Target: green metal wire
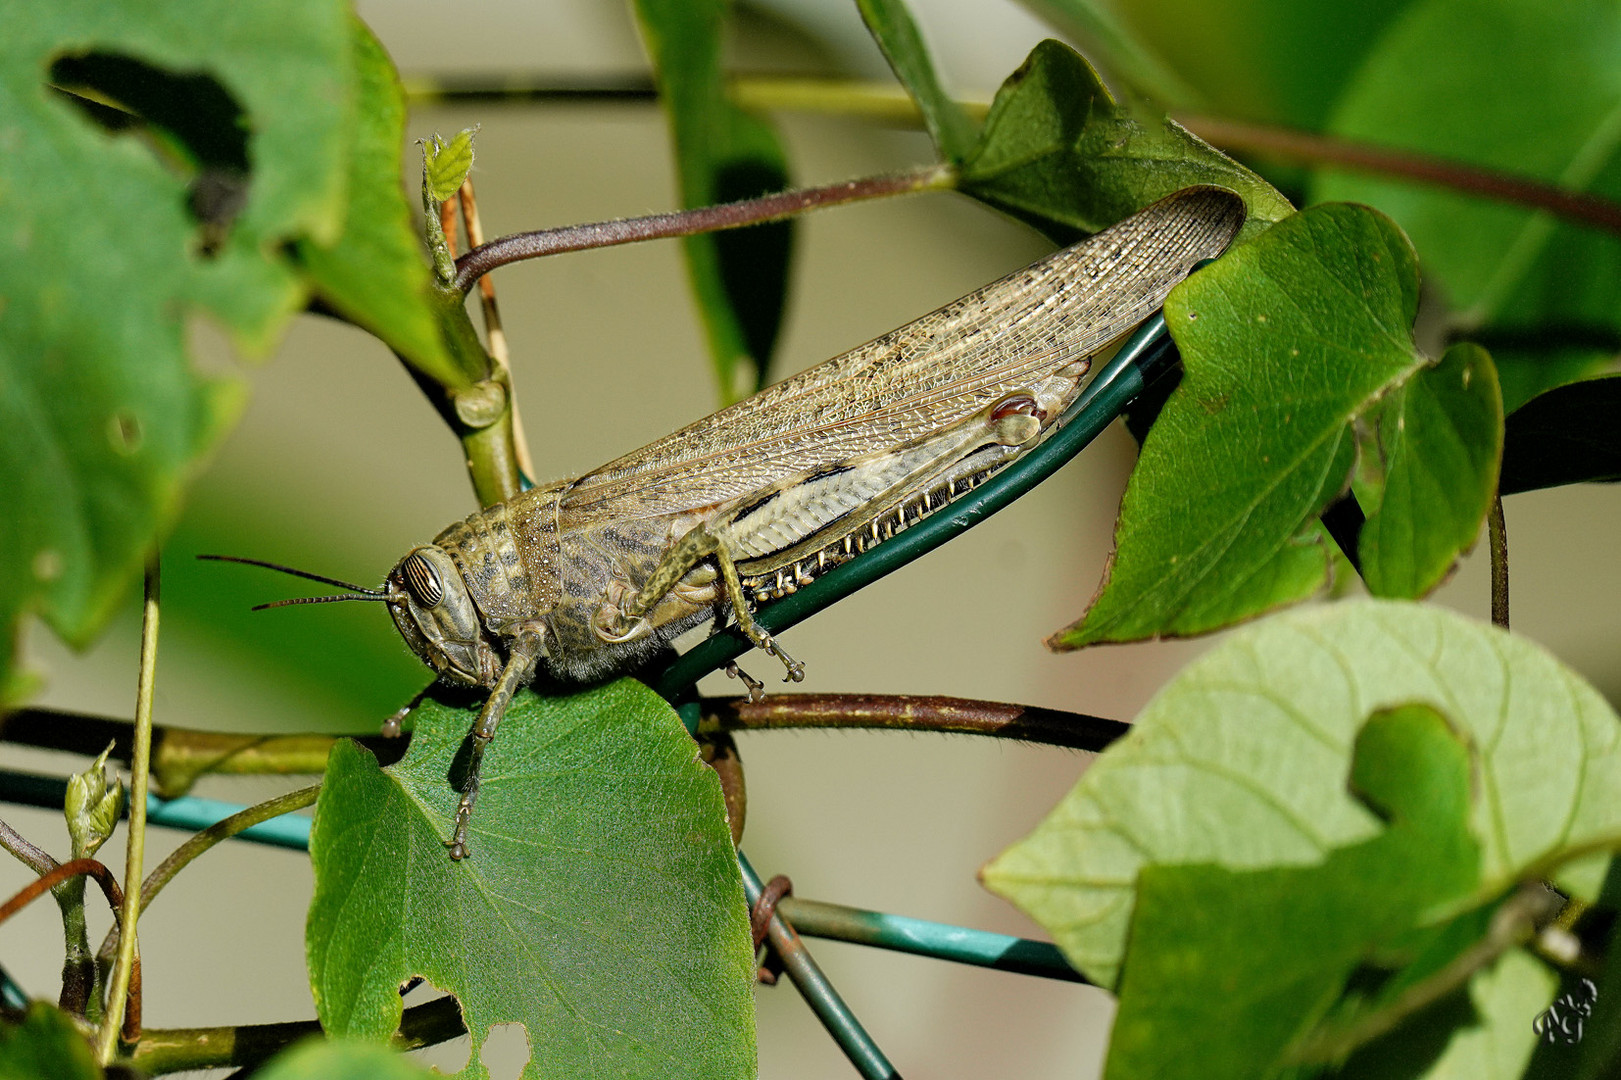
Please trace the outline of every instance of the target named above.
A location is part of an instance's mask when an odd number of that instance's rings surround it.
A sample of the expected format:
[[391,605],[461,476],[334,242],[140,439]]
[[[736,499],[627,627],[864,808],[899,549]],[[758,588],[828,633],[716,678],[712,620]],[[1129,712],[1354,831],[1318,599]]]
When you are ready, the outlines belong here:
[[[798,936],[780,913],[774,913],[769,930],[771,941],[787,973],[824,1026],[865,1080],[899,1080],[899,1074],[868,1034],[798,940]],[[738,856],[746,896],[751,910],[758,904],[764,890],[763,884],[746,857],[740,850]]]
[[1081,983],[1089,981],[1066,961],[1056,945],[910,917],[787,896],[777,907],[800,934],[1023,974]]
[[[898,535],[837,566],[797,592],[760,607],[754,619],[767,632],[775,635],[930,551],[1009,504],[1048,477],[1100,434],[1144,388],[1177,361],[1162,315],[1157,314],[1140,326],[1090,383],[1060,421],[1056,431],[1030,452],[970,492]],[[684,703],[698,680],[754,647],[735,626],[718,632],[672,661],[663,671],[650,673],[646,680],[667,700]],[[692,714],[688,730],[695,730],[696,714]]]

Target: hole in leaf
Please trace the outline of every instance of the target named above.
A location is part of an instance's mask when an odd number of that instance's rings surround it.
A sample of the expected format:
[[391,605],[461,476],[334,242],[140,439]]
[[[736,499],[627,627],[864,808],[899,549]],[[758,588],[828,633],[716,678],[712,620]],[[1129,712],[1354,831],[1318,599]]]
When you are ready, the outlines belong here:
[[[461,1073],[471,1061],[471,1040],[465,1035],[413,1051],[409,1054],[419,1063],[447,1074]],[[454,997],[421,976],[413,976],[401,985],[402,1004],[408,1009],[430,1003],[447,996]]]
[[59,56],[49,67],[49,84],[96,126],[113,134],[125,134],[140,138],[164,166],[189,181],[186,207],[199,226],[198,253],[211,257],[223,245],[231,225],[246,204],[250,176],[249,131],[244,110],[227,89],[209,74],[174,72],[124,54],[92,50]]
[[492,1080],[517,1080],[530,1059],[531,1051],[526,1027],[521,1023],[509,1022],[492,1025],[480,1049],[480,1057]]

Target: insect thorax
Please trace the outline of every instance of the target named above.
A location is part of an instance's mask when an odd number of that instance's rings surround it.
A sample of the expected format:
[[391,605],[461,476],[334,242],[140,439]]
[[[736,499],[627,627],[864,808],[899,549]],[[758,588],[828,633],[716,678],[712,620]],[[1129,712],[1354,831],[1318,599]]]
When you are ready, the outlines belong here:
[[433,542],[453,557],[484,619],[486,626],[499,635],[516,623],[541,619],[555,606],[561,595],[557,512],[560,484],[525,492],[510,501],[487,508],[443,530]]

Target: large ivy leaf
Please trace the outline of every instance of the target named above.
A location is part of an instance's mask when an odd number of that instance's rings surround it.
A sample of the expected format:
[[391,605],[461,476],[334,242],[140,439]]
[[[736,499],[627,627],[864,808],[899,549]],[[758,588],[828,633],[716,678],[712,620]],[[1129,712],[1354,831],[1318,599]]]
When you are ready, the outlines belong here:
[[1479,880],[1479,846],[1468,830],[1471,802],[1471,750],[1435,711],[1419,704],[1376,714],[1355,737],[1348,787],[1387,826],[1371,839],[1329,852],[1319,864],[1236,871],[1217,865],[1146,865],[1139,874],[1130,941],[1105,1073],[1107,1080],[1276,1076],[1290,1052],[1327,1016],[1355,969],[1429,920],[1435,908],[1467,898]]
[[331,245],[305,239],[298,244],[298,255],[317,293],[340,315],[373,333],[417,367],[447,385],[458,385],[466,379],[451,362],[428,299],[430,277],[408,203],[400,182],[400,151],[404,135],[405,113],[403,90],[391,60],[367,27],[355,21],[353,49],[357,88],[356,120],[350,143],[347,210],[341,235]]
[[1248,214],[1241,240],[1294,212],[1288,202],[1255,174],[1227,158],[1168,119],[1142,118],[1118,105],[1086,60],[1058,41],[1042,41],[997,92],[978,143],[961,166],[959,189],[1062,238],[1096,232],[1185,187],[1207,184],[1230,189],[1245,199]]
[[[1123,739],[1101,756],[1036,831],[998,857],[984,872],[986,883],[1039,921],[1076,965],[1095,981],[1110,986],[1119,973],[1139,873],[1145,866],[1210,863],[1234,870],[1320,863],[1330,851],[1370,839],[1379,824],[1345,787],[1353,739],[1370,713],[1399,705],[1422,702],[1445,712],[1477,749],[1479,794],[1469,824],[1481,847],[1482,890],[1496,892],[1556,852],[1614,833],[1621,821],[1621,720],[1596,691],[1534,644],[1443,610],[1397,601],[1360,600],[1277,616],[1226,639],[1161,690]],[[1595,894],[1604,866],[1590,861],[1568,865],[1558,876],[1561,887],[1588,899]]]
[[626,680],[568,698],[543,699],[526,692],[515,699],[484,762],[483,789],[471,824],[471,859],[453,864],[445,851],[472,713],[430,703],[421,711],[406,759],[385,770],[353,742],[338,744],[328,768],[310,844],[317,885],[308,920],[308,960],[318,1013],[328,1033],[382,1040],[401,1018],[400,983],[417,974],[458,997],[473,1043],[472,1075],[482,1075],[477,1054],[493,1024],[524,1024],[532,1056],[524,1076],[753,1076],[752,956],[746,909],[718,782],[669,707],[641,684]]
[[1184,282],[1167,297],[1166,322],[1183,355],[1185,375],[1149,433],[1122,503],[1109,577],[1085,617],[1050,641],[1054,648],[1210,631],[1311,594],[1328,582],[1330,560],[1316,516],[1346,487],[1354,459],[1353,421],[1424,364],[1410,337],[1419,286],[1412,251],[1393,224],[1368,208],[1337,204],[1314,207],[1291,217]]
[[[11,223],[0,235],[0,480],[7,501],[0,528],[0,685],[7,683],[12,626],[23,612],[38,611],[66,639],[82,645],[99,629],[139,567],[144,553],[173,519],[188,472],[234,416],[241,402],[238,383],[199,377],[187,363],[183,340],[187,316],[209,313],[247,347],[263,349],[302,301],[302,290],[279,248],[301,235],[331,243],[342,226],[346,139],[351,119],[350,18],[341,0],[297,0],[272,6],[201,0],[137,6],[69,0],[41,6],[13,1],[0,4],[0,217]],[[145,142],[100,128],[71,97],[45,84],[52,77],[149,110],[159,122],[193,101],[199,114]]]
[[858,0],[858,7],[867,26],[895,74],[918,106],[926,128],[942,156],[951,161],[961,161],[974,145],[976,134],[974,124],[956,100],[946,93],[938,81],[931,59],[918,28],[903,0]]
[[49,1077],[59,1080],[99,1080],[103,1073],[87,1040],[67,1014],[46,1002],[33,1002],[18,1023],[0,1022],[0,1080],[38,1080]]
[[[1603,0],[1578,0],[1552,5],[1533,0],[1420,0],[1395,22],[1345,91],[1329,127],[1333,133],[1510,171],[1614,198],[1621,197],[1621,72],[1621,10]],[[1361,174],[1327,173],[1313,187],[1314,198],[1355,200],[1380,207],[1402,225],[1421,254],[1426,271],[1441,282],[1463,325],[1593,327],[1615,331],[1621,321],[1621,240],[1607,233],[1554,222],[1547,214],[1440,189]]]
[[[690,208],[750,198],[785,189],[788,178],[785,156],[772,126],[739,108],[726,97],[721,66],[721,40],[729,0],[636,0],[635,8],[670,123],[683,204]],[[722,397],[727,402],[747,396],[762,385],[780,327],[785,300],[792,235],[791,223],[778,222],[684,239],[688,268],[705,327]]]
[[1506,428],[1501,485],[1504,494],[1581,482],[1621,480],[1621,375],[1563,385],[1534,399],[1509,417]]
[[1366,517],[1358,545],[1362,577],[1374,595],[1417,599],[1445,579],[1460,555],[1473,546],[1495,492],[1503,437],[1502,404],[1491,357],[1477,345],[1454,345],[1436,366],[1424,368],[1375,408],[1359,460],[1358,479],[1352,487]]

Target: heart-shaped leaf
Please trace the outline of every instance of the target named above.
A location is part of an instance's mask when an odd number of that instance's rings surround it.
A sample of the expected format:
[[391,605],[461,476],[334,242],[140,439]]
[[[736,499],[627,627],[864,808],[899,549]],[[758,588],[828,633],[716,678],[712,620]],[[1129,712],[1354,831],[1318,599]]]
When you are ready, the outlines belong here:
[[444,849],[457,801],[469,725],[476,712],[430,703],[419,711],[408,755],[385,770],[353,742],[339,743],[328,766],[310,844],[317,886],[308,921],[308,960],[318,1013],[327,1032],[381,1040],[394,1031],[401,1017],[400,985],[417,974],[458,998],[472,1041],[475,1074],[480,1047],[496,1023],[523,1024],[532,1055],[524,1076],[610,1076],[753,1077],[755,1066],[752,999],[753,959],[745,902],[718,781],[668,705],[641,684],[626,680],[571,697],[542,699],[526,691],[515,698],[484,761],[482,788],[471,828],[471,859],[452,863]]
[[[1040,826],[985,869],[986,883],[1041,922],[1075,965],[1100,984],[1111,985],[1119,974],[1139,873],[1145,866],[1210,863],[1234,870],[1320,863],[1330,851],[1368,840],[1380,825],[1346,787],[1355,734],[1373,711],[1411,703],[1431,704],[1455,724],[1478,751],[1478,792],[1469,827],[1481,846],[1481,890],[1494,893],[1578,845],[1613,834],[1621,824],[1621,720],[1597,692],[1540,648],[1518,637],[1438,608],[1397,601],[1359,600],[1284,614],[1233,634],[1166,685],[1137,719],[1130,734],[1103,754]],[[1596,894],[1604,862],[1590,860],[1565,866],[1556,877],[1562,888],[1587,898]]]

